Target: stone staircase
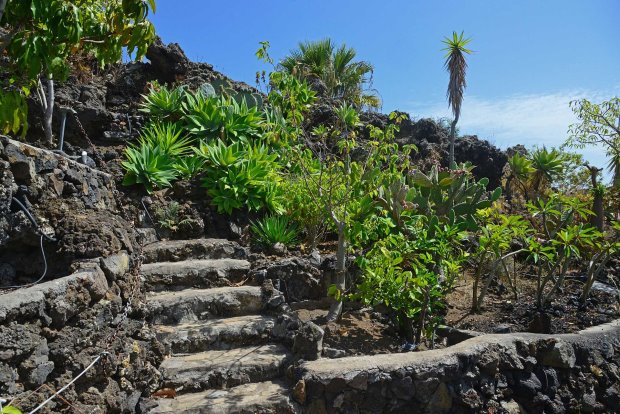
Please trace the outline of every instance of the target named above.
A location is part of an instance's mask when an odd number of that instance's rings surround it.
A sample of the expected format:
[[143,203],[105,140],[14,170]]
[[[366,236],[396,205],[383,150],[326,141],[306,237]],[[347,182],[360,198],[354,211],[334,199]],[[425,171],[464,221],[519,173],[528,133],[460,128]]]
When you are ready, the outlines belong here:
[[144,411],[152,414],[177,413],[241,414],[252,413],[295,413],[299,410],[289,397],[290,389],[284,382],[284,372],[293,360],[287,347],[277,342],[272,334],[276,321],[275,317],[265,314],[265,293],[260,286],[252,286],[247,277],[251,265],[245,258],[245,251],[234,242],[216,239],[198,239],[183,241],[163,241],[147,245],[143,252],[144,259],[141,272],[147,293],[147,318],[153,324],[157,337],[171,356],[163,361],[159,369],[163,379],[162,387],[176,389],[176,398],[152,399],[146,403]]

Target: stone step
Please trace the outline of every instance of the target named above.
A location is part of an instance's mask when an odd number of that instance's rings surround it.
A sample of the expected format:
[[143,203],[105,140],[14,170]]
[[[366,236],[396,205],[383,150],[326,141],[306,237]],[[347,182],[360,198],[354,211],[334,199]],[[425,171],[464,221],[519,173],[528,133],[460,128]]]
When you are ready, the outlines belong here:
[[268,345],[235,348],[228,350],[217,350],[185,355],[174,356],[163,361],[159,369],[163,376],[165,387],[180,389],[184,392],[195,391],[217,388],[230,388],[238,385],[269,380],[280,376],[290,361],[291,356],[283,345],[275,344],[266,344]]
[[141,265],[141,273],[144,280],[144,285],[147,291],[180,290],[187,288],[205,288],[225,286],[242,281],[246,276],[250,268],[250,264],[247,260],[229,259],[202,259],[198,260],[188,260],[176,262],[162,262],[145,264]]
[[157,324],[172,324],[194,322],[199,320],[210,319],[215,317],[236,316],[259,313],[263,307],[261,287],[249,286],[232,287],[231,286],[207,289],[188,289],[176,292],[164,292],[147,294],[146,300],[148,317],[151,322]]
[[297,405],[289,398],[290,391],[280,382],[267,381],[256,383],[246,384],[225,390],[211,390],[181,395],[174,399],[161,399],[156,401],[157,406],[147,412],[153,414],[175,414],[179,413],[190,414],[296,414],[301,412]]
[[275,323],[275,318],[261,315],[248,315],[228,318],[215,319],[176,325],[156,325],[155,330],[159,339],[171,353],[189,353],[220,349],[228,349],[245,345],[257,345],[267,343]]
[[166,262],[172,262],[181,261],[189,259],[209,259],[232,258],[242,259],[246,258],[246,252],[238,243],[224,239],[192,239],[190,240],[177,240],[161,241],[146,245],[143,249],[143,263]]

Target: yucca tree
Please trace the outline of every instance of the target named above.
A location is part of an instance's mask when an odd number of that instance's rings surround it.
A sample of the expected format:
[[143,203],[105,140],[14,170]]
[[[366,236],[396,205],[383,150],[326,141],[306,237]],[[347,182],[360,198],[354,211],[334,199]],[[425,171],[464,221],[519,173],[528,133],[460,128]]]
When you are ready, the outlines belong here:
[[531,179],[530,187],[534,194],[535,197],[556,178],[564,171],[565,162],[565,158],[562,152],[554,148],[550,150],[544,147],[535,150],[530,154],[531,165],[534,170],[531,174]]
[[453,114],[454,118],[451,124],[450,133],[449,162],[449,166],[454,165],[454,150],[456,127],[460,116],[464,90],[466,87],[466,75],[467,63],[465,57],[466,53],[471,55],[472,51],[466,47],[472,39],[464,37],[464,31],[459,35],[453,31],[452,38],[446,37],[441,41],[447,46],[441,50],[446,51],[444,65],[450,77],[446,95]]
[[324,88],[323,94],[330,98],[346,101],[357,106],[365,105],[376,108],[380,106],[379,100],[375,94],[368,92],[372,81],[373,67],[368,61],[355,61],[357,53],[354,49],[343,44],[337,48],[330,38],[317,41],[310,41],[299,43],[298,48],[294,50],[280,62],[280,68],[303,79],[308,80],[311,85],[319,81]]

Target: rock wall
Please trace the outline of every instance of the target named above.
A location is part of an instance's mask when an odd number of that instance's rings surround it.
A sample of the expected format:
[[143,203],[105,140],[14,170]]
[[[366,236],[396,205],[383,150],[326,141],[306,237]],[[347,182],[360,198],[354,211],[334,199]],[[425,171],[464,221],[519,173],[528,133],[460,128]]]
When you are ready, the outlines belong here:
[[591,412],[620,413],[620,320],[610,324],[588,329],[577,334],[551,336],[532,334],[486,335],[473,338],[448,348],[424,352],[319,360],[304,363],[298,370],[294,398],[304,405],[304,413],[495,413],[587,413]]
[[23,203],[33,215],[40,229],[58,242],[45,241],[44,247],[48,255],[49,278],[68,275],[70,264],[76,260],[110,255],[122,250],[132,251],[134,247],[134,238],[131,227],[121,216],[114,196],[115,188],[114,181],[110,175],[47,150],[43,150],[0,135],[0,224],[0,287],[31,281],[31,277],[40,275],[44,267],[39,246],[40,238],[38,231],[24,213],[12,199],[15,198]]
[[133,412],[142,393],[151,390],[158,377],[151,351],[152,334],[145,330],[141,322],[124,317],[125,308],[119,287],[126,283],[125,276],[130,267],[130,257],[124,252],[107,258],[82,263],[73,274],[27,288],[0,293],[0,397],[11,400],[13,405],[25,412],[31,410],[81,372],[100,354],[103,358],[84,375],[75,385],[64,392],[61,399],[55,399],[40,412],[47,413],[74,412]]
[[[447,165],[449,145],[449,129],[432,119],[424,118],[412,120],[407,113],[400,125],[400,130],[395,137],[399,144],[415,144],[419,151],[413,155],[414,159],[420,166],[422,170],[427,170],[434,164]],[[508,159],[506,153],[488,141],[474,135],[457,136],[455,143],[455,162],[472,162],[476,167],[473,172],[475,177],[479,179],[484,177],[489,178],[489,190],[500,186],[504,167]],[[375,113],[365,113],[361,118],[364,122],[384,128],[390,121],[387,115]]]

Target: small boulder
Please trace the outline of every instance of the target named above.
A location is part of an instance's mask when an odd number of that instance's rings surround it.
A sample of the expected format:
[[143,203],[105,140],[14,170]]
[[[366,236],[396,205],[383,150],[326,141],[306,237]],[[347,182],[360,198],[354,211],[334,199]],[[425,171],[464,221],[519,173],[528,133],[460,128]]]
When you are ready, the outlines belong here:
[[576,361],[576,356],[573,347],[569,344],[563,341],[549,340],[546,347],[542,347],[539,351],[539,361],[544,365],[556,368],[574,368]]
[[298,356],[306,360],[315,360],[321,357],[323,346],[324,330],[313,322],[305,322],[295,335],[293,346],[293,352]]

